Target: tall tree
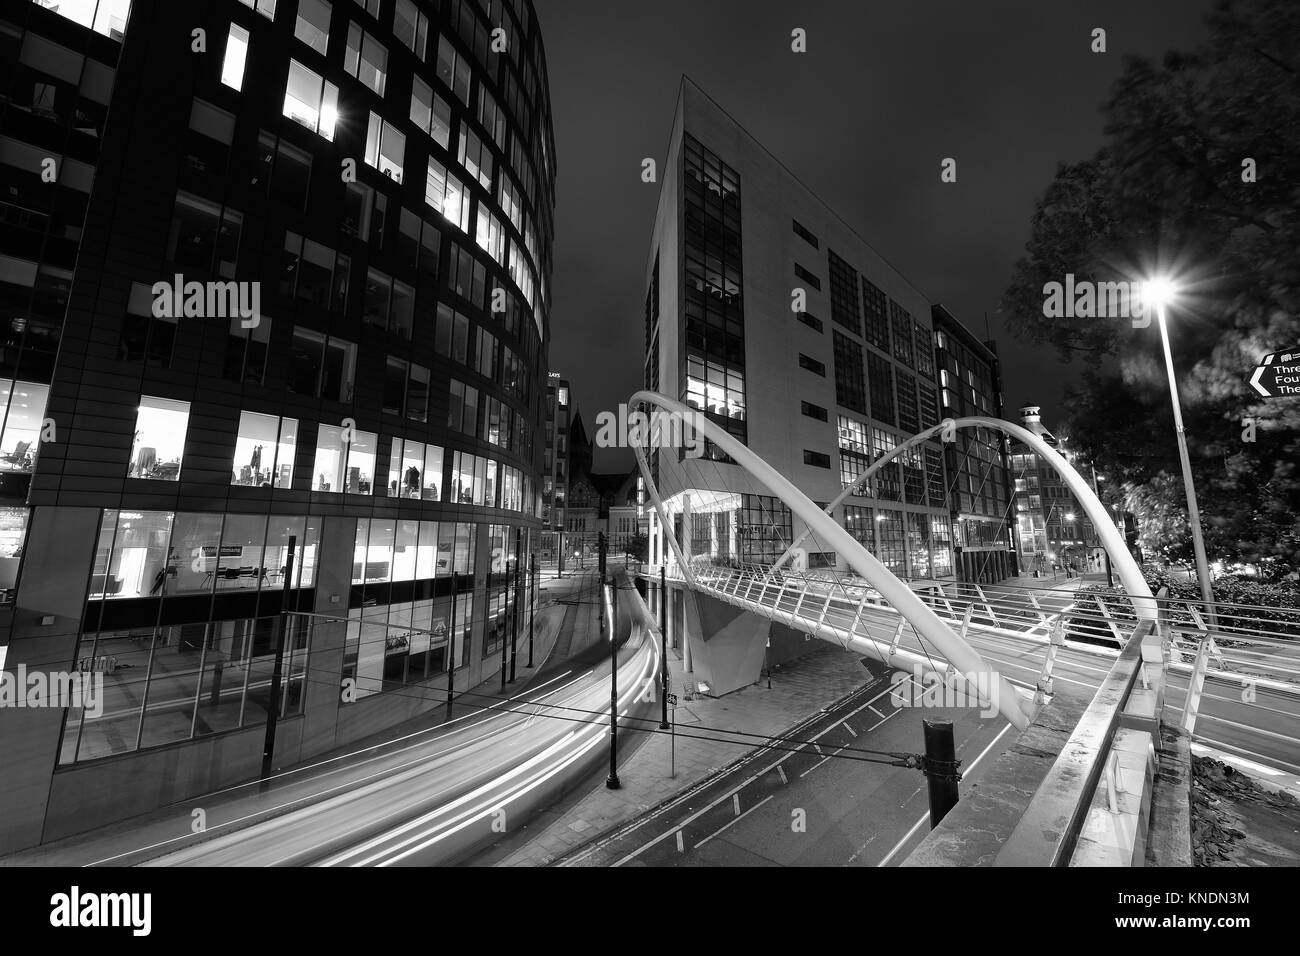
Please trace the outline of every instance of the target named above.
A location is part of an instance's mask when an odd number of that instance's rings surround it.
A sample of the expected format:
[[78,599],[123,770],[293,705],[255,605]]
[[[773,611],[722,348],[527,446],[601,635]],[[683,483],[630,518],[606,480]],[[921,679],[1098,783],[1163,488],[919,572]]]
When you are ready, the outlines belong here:
[[[1002,303],[1012,332],[1088,364],[1082,385],[1067,397],[1074,439],[1104,467],[1129,484],[1135,503],[1173,490],[1166,479],[1179,473],[1158,327],[1120,319],[1053,318],[1044,314],[1045,285],[1073,273],[1078,281],[1140,280],[1155,271],[1174,273],[1185,291],[1168,313],[1172,350],[1209,549],[1216,556],[1292,566],[1300,562],[1300,399],[1261,400],[1247,381],[1264,353],[1300,344],[1300,18],[1300,5],[1291,0],[1221,0],[1209,17],[1210,40],[1196,52],[1167,54],[1162,65],[1130,58],[1105,107],[1107,142],[1091,160],[1062,166],[1036,207],[1026,257],[1018,263]],[[1182,509],[1182,495],[1176,494],[1170,506]]]

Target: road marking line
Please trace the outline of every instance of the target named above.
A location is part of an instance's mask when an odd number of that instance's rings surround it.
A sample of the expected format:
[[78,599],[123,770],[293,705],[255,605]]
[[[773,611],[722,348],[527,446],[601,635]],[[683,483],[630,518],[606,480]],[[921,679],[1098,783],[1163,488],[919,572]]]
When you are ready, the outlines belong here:
[[[891,849],[890,853],[877,864],[878,867],[885,867],[898,851],[907,844],[919,828],[928,821],[929,815],[927,811],[899,842]],[[963,775],[968,774],[993,747],[1008,730],[1012,729],[1012,725],[1008,723],[993,739],[990,743],[963,772]]]
[[683,830],[678,829],[676,835],[677,850],[680,852],[684,852]]
[[846,721],[842,724],[848,732],[855,738],[859,735]]
[[741,812],[740,808],[739,793],[733,793],[733,801],[734,811],[736,816],[740,816]]
[[691,850],[697,850],[712,839],[717,836],[736,823],[745,816],[756,810],[767,802],[773,799],[774,795],[769,795],[757,804],[735,818],[694,846]]
[[870,710],[878,716],[883,718],[887,716],[873,706],[868,705]]
[[905,808],[907,804],[911,802],[917,795],[921,793],[924,788],[919,786],[907,799],[904,803],[900,805],[900,809]]
[[[619,831],[589,848],[583,855],[589,855],[613,843],[662,815],[671,812],[694,792],[706,788],[716,782],[716,778],[705,778],[685,793],[666,804],[650,816],[627,825]],[[669,829],[614,862],[611,867],[622,866],[669,836],[674,830]],[[739,791],[774,768],[780,769],[780,765],[793,754],[788,753],[776,761],[751,775],[734,788],[733,792]],[[686,826],[726,799],[728,794],[723,794],[681,822],[677,828]],[[852,717],[880,698],[895,691],[886,689],[866,703],[855,708],[847,717]],[[748,763],[761,757],[762,749],[760,745],[750,756],[731,769],[739,770]],[[831,725],[814,736],[814,741],[829,732],[835,725]],[[801,723],[813,723],[815,716]],[[905,684],[913,679],[909,676]],[[801,744],[800,750],[807,744]]]
[[788,780],[785,774],[783,767],[778,764],[777,768],[776,768],[781,779],[783,784],[788,785]]

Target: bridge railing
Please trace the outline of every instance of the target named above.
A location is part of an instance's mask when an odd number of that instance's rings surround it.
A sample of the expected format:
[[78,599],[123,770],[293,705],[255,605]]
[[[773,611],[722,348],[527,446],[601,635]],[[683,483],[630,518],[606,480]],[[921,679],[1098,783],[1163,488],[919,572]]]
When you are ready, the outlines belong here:
[[1166,656],[1158,626],[1146,619],[1138,624],[1031,799],[1020,820],[998,853],[994,866],[1139,866],[1144,863],[1164,694]]

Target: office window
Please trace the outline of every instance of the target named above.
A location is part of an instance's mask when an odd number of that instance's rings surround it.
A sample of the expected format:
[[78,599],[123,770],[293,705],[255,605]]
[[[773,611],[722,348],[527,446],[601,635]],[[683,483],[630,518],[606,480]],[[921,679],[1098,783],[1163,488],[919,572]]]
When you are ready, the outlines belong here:
[[831,250],[828,250],[829,271],[831,284],[831,298],[832,320],[856,334],[860,334],[861,330],[860,307],[858,293],[858,276],[856,271]]
[[476,239],[477,244],[491,255],[500,264],[504,264],[504,246],[505,240],[504,231],[500,222],[493,213],[480,202],[478,209]]
[[373,17],[379,17],[380,0],[355,0],[355,2]]
[[356,23],[350,23],[344,61],[345,71],[357,78],[378,95],[382,97],[385,91],[387,67],[387,49],[367,32],[361,29]]
[[333,83],[325,82],[321,75],[294,60],[290,60],[283,114],[330,141],[333,140],[337,118],[338,89]]
[[405,135],[394,126],[372,111],[370,115],[366,141],[365,162],[399,183],[402,179],[404,161]]
[[[444,451],[442,447],[408,440],[393,439],[388,474],[387,497],[438,501],[443,483],[443,471]],[[433,577],[431,566],[430,573],[417,575],[419,579]]]
[[249,34],[245,28],[232,23],[230,27],[222,69],[222,83],[238,91],[242,90],[242,85],[246,62]]
[[844,527],[854,539],[866,547],[868,551],[875,555],[874,524],[874,509],[868,507],[849,505],[844,505]]
[[867,412],[862,352],[862,347],[856,342],[834,329],[833,334],[833,345],[837,404],[863,413]]
[[445,149],[449,147],[451,116],[450,105],[434,92],[428,84],[415,77],[413,83],[410,119],[415,125],[428,134]]
[[428,19],[411,0],[397,0],[394,15],[393,31],[399,40],[417,55],[421,61],[425,58],[428,28]]
[[231,485],[251,487],[271,487],[284,490],[291,490],[298,423],[296,419],[245,411],[241,414],[232,466]]
[[188,266],[204,272],[215,272],[223,278],[233,278],[243,220],[242,213],[185,192],[177,192],[175,211],[169,237],[168,258],[178,266]]
[[450,501],[463,504],[483,505],[485,500],[487,469],[487,459],[475,455],[458,451],[453,453],[450,481]]
[[825,364],[800,353],[799,356],[799,363],[800,367],[813,372],[821,376],[825,375]]
[[464,106],[469,106],[470,67],[457,52],[446,36],[440,37],[436,68],[439,77],[447,87],[451,89]]
[[142,395],[138,408],[136,425],[128,469],[128,478],[178,481],[183,457],[190,404],[186,402]]
[[933,378],[935,370],[933,348],[930,332],[917,324],[914,328],[914,340],[917,370],[923,378]]
[[[49,385],[0,378],[0,414],[3,418],[3,430],[0,434],[0,471],[32,472],[39,450],[49,389]],[[8,544],[3,531],[9,530],[4,521],[8,511],[0,508],[0,559],[17,556],[5,550]],[[0,588],[11,588],[15,582],[7,579],[4,561],[0,560]],[[20,536],[18,546],[23,542]]]
[[486,88],[480,87],[479,94],[479,109],[478,116],[480,124],[490,135],[500,150],[505,151],[506,147],[506,127],[504,111],[499,107],[495,99]]
[[255,185],[260,184],[269,195],[291,206],[301,209],[306,207],[312,167],[312,157],[310,153],[300,149],[262,129],[259,134],[258,147],[258,174],[254,181]]
[[493,171],[493,156],[478,135],[463,123],[460,137],[458,159],[462,166],[472,177],[476,178],[482,187],[490,191]]
[[828,421],[828,410],[822,407],[806,401],[801,401],[801,414],[824,422]]
[[921,430],[916,389],[916,380],[914,376],[896,369],[897,403],[898,426],[909,433],[913,434]]
[[892,363],[873,352],[867,351],[867,377],[871,403],[871,413],[872,417],[891,426],[896,424],[892,375],[893,371]]
[[936,390],[922,380],[918,383],[919,399],[919,423],[921,429],[931,428],[940,422]]
[[913,340],[913,322],[910,313],[904,309],[891,299],[889,303],[890,316],[893,332],[894,354],[896,358],[910,366],[914,365]]
[[223,375],[228,380],[260,385],[264,383],[272,321],[264,315],[258,325],[252,328],[243,327],[242,320],[237,316],[231,318],[226,347]]
[[797,320],[811,328],[818,333],[823,333],[824,326],[821,320],[806,311],[796,313]]
[[203,100],[194,98],[186,144],[187,159],[191,166],[199,172],[222,173],[226,170],[235,126],[235,116]]
[[819,246],[819,242],[816,236],[812,233],[796,220],[793,220],[793,229],[794,233],[807,242],[816,250]]
[[926,470],[927,490],[927,503],[934,507],[943,507],[946,501],[942,457],[940,452],[927,446],[924,450]]
[[[902,489],[900,465],[896,459],[879,468],[875,475],[877,497],[892,500],[901,500]],[[892,435],[878,428],[872,428],[872,449],[874,457],[878,459],[892,450],[897,443]]]
[[820,291],[821,287],[821,282],[819,278],[808,270],[795,262],[794,269],[795,275],[814,289]]
[[428,162],[425,193],[425,201],[449,221],[468,234],[469,230],[469,198],[462,183],[434,158],[430,157]]
[[351,403],[355,381],[356,344],[328,336],[295,325],[290,355],[288,389],[293,392],[345,403]]
[[524,232],[523,223],[524,211],[522,199],[517,188],[503,171],[498,192],[499,204],[517,231]]
[[899,512],[880,508],[876,515],[876,525],[880,540],[880,551],[877,556],[884,565],[900,578],[906,576],[904,515]]
[[821,453],[808,450],[804,450],[803,455],[804,464],[811,466],[830,469],[830,460],[828,455]]
[[447,427],[453,429],[471,437],[479,437],[479,393],[477,389],[454,379],[449,382],[449,407]]
[[409,419],[422,422],[427,420],[427,414],[430,374],[427,368],[390,355],[387,360],[383,399],[383,409],[386,413],[403,416]]
[[842,415],[838,417],[838,446],[841,450],[845,450],[869,457],[871,452],[869,427],[863,423],[847,416]]
[[312,488],[317,492],[374,495],[373,485],[378,439],[375,433],[323,424],[319,428],[313,471],[315,477]]
[[331,4],[325,0],[299,0],[295,25],[295,37],[303,42],[320,54],[325,55],[327,51],[328,37],[332,12]]
[[286,232],[279,290],[281,295],[309,303],[320,309],[340,311],[345,309],[350,277],[350,258],[329,247],[291,232]]
[[154,317],[153,312],[154,297],[150,286],[133,281],[126,311],[122,321],[118,358],[123,361],[143,361],[150,365],[163,368],[170,366],[177,324],[177,316]]
[[268,19],[274,20],[276,4],[276,0],[239,0],[246,6],[262,15]]
[[866,341],[887,353],[890,351],[889,324],[887,308],[887,298],[883,292],[863,276],[861,280],[865,323],[864,334]]

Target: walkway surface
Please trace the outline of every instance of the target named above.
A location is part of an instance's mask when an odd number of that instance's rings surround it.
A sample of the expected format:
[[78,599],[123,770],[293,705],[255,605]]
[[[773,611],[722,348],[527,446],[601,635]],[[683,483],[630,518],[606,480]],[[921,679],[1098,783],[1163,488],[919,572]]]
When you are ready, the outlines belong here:
[[606,789],[603,773],[584,780],[575,797],[534,818],[524,829],[472,860],[472,865],[543,866],[614,827],[626,823],[748,753],[767,737],[780,734],[873,679],[859,656],[819,642],[810,642],[808,655],[773,671],[770,690],[765,680],[721,698],[681,699],[684,673],[676,651],[669,651],[670,692],[677,693],[676,736],[656,733],[646,735],[632,749],[620,752],[620,790]]

